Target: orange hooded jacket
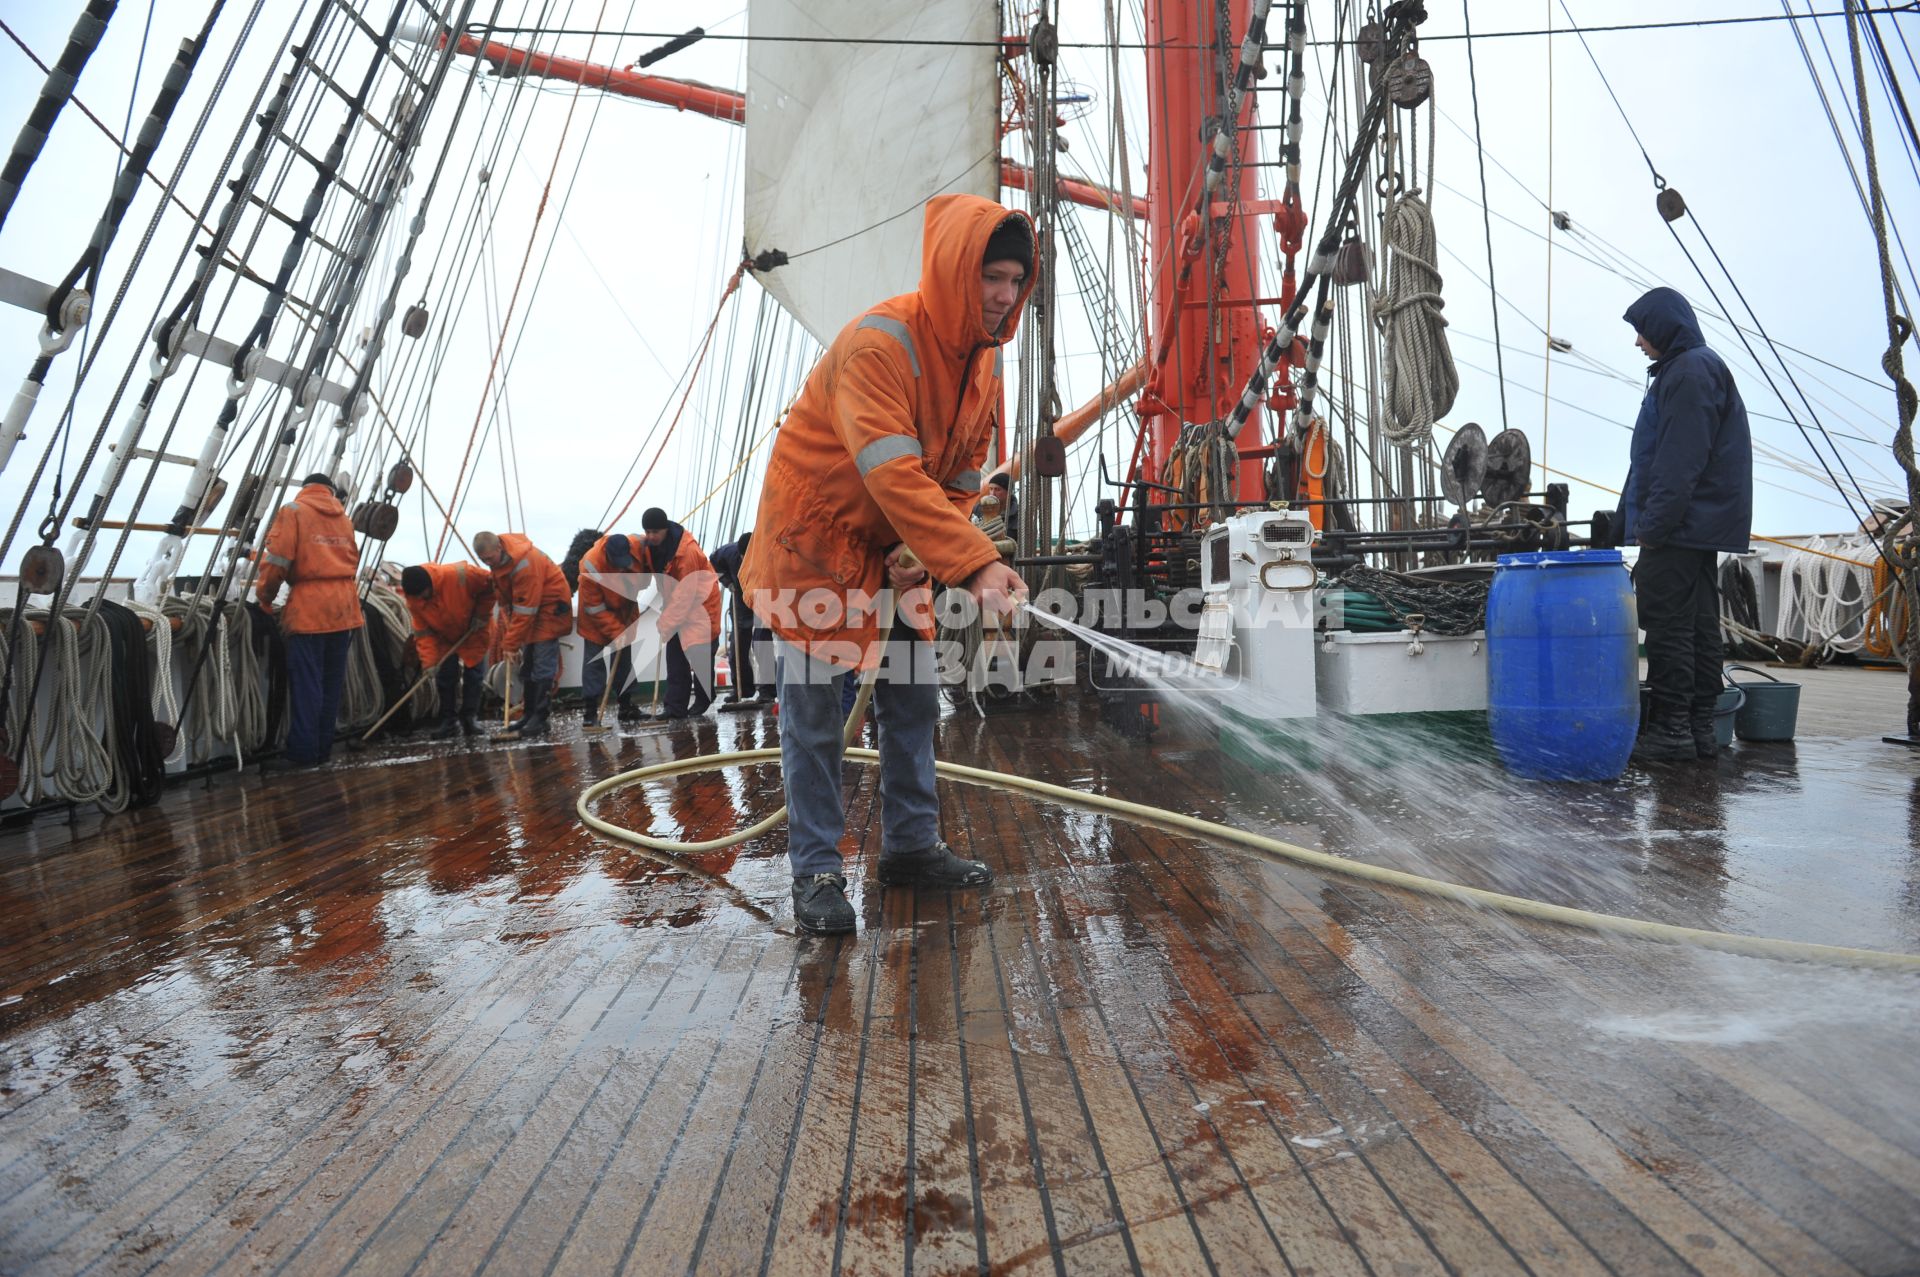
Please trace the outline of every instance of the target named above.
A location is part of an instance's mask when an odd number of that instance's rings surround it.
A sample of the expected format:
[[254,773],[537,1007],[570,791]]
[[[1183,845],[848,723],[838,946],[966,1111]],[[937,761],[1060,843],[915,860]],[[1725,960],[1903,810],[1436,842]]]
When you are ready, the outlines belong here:
[[[945,195],[929,201],[925,215],[922,276],[917,291],[876,304],[842,330],[811,374],[779,430],[765,478],[753,536],[739,576],[750,607],[777,636],[841,668],[863,668],[878,660],[879,607],[873,602],[886,584],[885,554],[903,542],[937,580],[956,585],[999,556],[991,541],[969,521],[1002,402],[1002,346],[1012,339],[1034,280],[1031,272],[998,334],[984,327],[982,278],[987,241],[1005,220],[1027,216],[975,195]],[[931,622],[922,611],[917,629],[931,638]]]
[[562,637],[572,630],[571,592],[560,568],[522,534],[500,533],[499,542],[510,563],[504,568],[490,568],[494,598],[499,606],[502,621],[498,639],[499,657],[510,660],[524,645]]
[[660,583],[664,605],[656,627],[665,638],[679,637],[684,648],[713,643],[720,630],[720,592],[717,574],[694,536],[678,523],[670,524],[661,546],[643,545],[647,557],[639,561],[656,573],[672,579]]
[[324,634],[356,629],[365,625],[355,581],[359,555],[351,523],[330,485],[317,483],[304,486],[293,500],[276,514],[261,553],[255,592],[259,603],[270,610],[283,582],[291,582],[291,592],[279,619],[288,634]]
[[[638,602],[610,584],[603,583],[604,578],[647,571],[646,547],[639,536],[611,533],[597,541],[580,560],[577,629],[585,641],[604,646],[613,643],[639,616]],[[615,536],[627,541],[631,557],[628,566],[614,569],[609,560],[607,545]]]
[[414,643],[423,668],[432,668],[458,643],[458,662],[472,668],[484,660],[492,638],[494,603],[492,580],[488,570],[476,564],[462,563],[422,565],[431,580],[432,595],[424,599],[404,594],[412,619]]

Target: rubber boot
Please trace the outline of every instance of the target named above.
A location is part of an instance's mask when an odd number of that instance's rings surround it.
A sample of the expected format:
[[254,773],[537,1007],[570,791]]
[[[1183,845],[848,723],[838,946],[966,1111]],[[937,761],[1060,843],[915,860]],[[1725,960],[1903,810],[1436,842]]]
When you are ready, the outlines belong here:
[[549,727],[549,716],[548,712],[552,694],[551,687],[531,686],[526,689],[526,711],[520,723],[518,734],[520,740],[547,735]]
[[1715,724],[1718,696],[1711,698],[1695,698],[1689,705],[1688,721],[1696,758],[1711,759],[1720,753]]
[[1694,739],[1690,729],[1687,708],[1655,701],[1649,711],[1643,731],[1635,743],[1631,757],[1633,761],[1642,763],[1655,762],[1692,761],[1697,757]]
[[460,729],[464,735],[470,737],[479,735],[482,730],[475,714],[470,712],[462,715],[459,719]]
[[452,738],[460,732],[461,728],[460,720],[450,712],[443,716],[439,724],[430,735],[430,739],[437,740],[444,740]]

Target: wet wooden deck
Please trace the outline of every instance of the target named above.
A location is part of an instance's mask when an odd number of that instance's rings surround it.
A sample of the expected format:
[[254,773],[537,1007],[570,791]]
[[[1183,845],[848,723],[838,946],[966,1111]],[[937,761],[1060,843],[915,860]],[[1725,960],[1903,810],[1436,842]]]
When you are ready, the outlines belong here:
[[[172,791],[157,809],[0,833],[0,1272],[13,1273],[275,1272],[1154,1273],[1913,1273],[1920,1259],[1920,980],[1620,943],[1479,914],[1267,862],[1180,836],[957,784],[943,789],[949,839],[999,871],[986,895],[884,893],[859,878],[878,837],[865,773],[851,794],[858,934],[824,941],[791,933],[780,837],[698,862],[715,879],[676,872],[582,830],[571,809],[583,782],[645,761],[773,742],[771,719],[729,718],[602,739],[459,751],[397,746],[294,778],[224,777]],[[944,724],[942,755],[1262,828],[1299,842],[1515,892],[1673,922],[1920,952],[1920,758],[1877,743],[1898,717],[1899,676],[1852,673],[1811,680],[1801,741],[1599,786],[1515,786],[1482,764],[1422,758],[1265,775],[1226,762],[1199,726],[1178,722],[1150,746],[1119,741],[1080,706]],[[763,768],[630,793],[608,804],[626,822],[708,838],[777,805],[777,775]]]

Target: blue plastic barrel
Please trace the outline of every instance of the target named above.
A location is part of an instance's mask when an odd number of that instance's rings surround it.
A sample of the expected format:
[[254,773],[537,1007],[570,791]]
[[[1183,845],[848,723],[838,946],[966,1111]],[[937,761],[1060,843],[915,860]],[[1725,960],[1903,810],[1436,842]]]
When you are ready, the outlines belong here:
[[1636,614],[1630,579],[1617,549],[1510,554],[1499,558],[1487,604],[1489,730],[1502,764],[1514,774],[1531,779],[1600,781],[1621,775],[1631,754],[1639,718]]

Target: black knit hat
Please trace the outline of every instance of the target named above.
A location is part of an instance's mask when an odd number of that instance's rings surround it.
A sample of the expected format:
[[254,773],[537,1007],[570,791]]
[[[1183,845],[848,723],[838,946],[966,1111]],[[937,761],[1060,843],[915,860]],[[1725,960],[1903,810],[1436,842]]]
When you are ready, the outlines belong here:
[[648,509],[643,513],[641,524],[644,531],[654,531],[665,530],[669,525],[670,521],[665,511],[657,506]]
[[401,573],[402,589],[406,595],[417,597],[428,593],[431,585],[430,578],[425,566],[406,566]]
[[990,237],[983,256],[983,266],[1001,260],[1017,260],[1030,274],[1033,267],[1033,252],[1032,237],[1026,220],[1018,215],[1012,215],[1003,220]]

